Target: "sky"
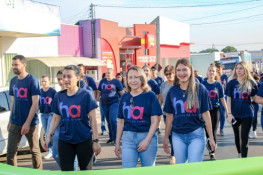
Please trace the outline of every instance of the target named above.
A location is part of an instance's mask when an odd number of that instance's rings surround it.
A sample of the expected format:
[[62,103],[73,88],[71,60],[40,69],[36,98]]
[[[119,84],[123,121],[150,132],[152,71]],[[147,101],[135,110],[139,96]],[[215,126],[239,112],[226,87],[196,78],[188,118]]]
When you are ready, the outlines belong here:
[[[35,1],[60,6],[61,22],[65,24],[75,24],[78,20],[89,19],[90,7],[91,2],[95,5],[95,18],[105,19],[117,22],[123,27],[131,27],[135,24],[151,23],[157,16],[162,16],[186,23],[190,25],[190,40],[192,44],[191,47],[191,52],[197,52],[209,48],[215,48],[220,50],[227,46],[233,46],[239,50],[259,50],[263,49],[263,0],[187,0],[103,0],[33,0]],[[141,8],[143,7],[151,7],[149,8]],[[131,7],[129,8],[122,8],[124,7]]]

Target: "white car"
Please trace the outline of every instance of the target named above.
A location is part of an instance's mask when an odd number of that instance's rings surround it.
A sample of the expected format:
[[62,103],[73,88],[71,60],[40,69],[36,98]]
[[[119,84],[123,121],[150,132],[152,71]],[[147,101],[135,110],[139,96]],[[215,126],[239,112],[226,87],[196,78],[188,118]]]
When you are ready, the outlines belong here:
[[[7,152],[7,146],[8,136],[7,125],[9,121],[10,114],[10,110],[11,98],[10,99],[8,88],[0,88],[0,155],[6,154]],[[40,121],[40,126],[41,130],[39,132],[40,140],[39,138],[40,143],[40,147],[41,151],[44,151],[43,147],[44,139],[44,130],[42,129],[42,125]],[[29,146],[27,140],[25,136],[22,136],[19,147],[19,149]]]

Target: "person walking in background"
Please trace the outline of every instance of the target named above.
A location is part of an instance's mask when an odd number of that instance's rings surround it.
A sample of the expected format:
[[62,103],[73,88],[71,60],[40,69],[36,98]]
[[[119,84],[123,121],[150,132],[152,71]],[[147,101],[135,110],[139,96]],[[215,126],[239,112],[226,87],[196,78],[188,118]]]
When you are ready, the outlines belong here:
[[170,134],[172,127],[172,138],[174,153],[176,159],[176,163],[197,162],[203,161],[204,152],[205,148],[205,127],[208,133],[210,139],[209,142],[212,151],[214,151],[216,146],[214,140],[213,135],[210,115],[209,110],[211,110],[211,103],[207,91],[203,85],[195,82],[194,71],[192,65],[188,59],[181,59],[177,61],[175,68],[175,77],[174,86],[170,88],[170,89],[167,95],[164,110],[167,114],[166,118],[165,133],[163,146],[164,150],[167,154],[171,153],[168,147],[168,138]]
[[42,169],[42,159],[40,150],[39,145],[39,137],[38,135],[39,131],[38,107],[40,91],[39,81],[32,75],[26,72],[26,58],[22,55],[18,55],[12,58],[12,65],[13,71],[17,76],[13,77],[10,82],[9,93],[11,97],[10,116],[9,122],[7,128],[8,134],[7,157],[7,164],[17,166],[17,152],[18,146],[22,136],[25,135],[29,144],[30,149],[32,156],[33,167],[37,169]]
[[194,74],[195,78],[200,82],[197,83],[202,83],[203,82],[203,78],[200,76],[199,76],[198,72],[199,74],[198,70],[194,70]]
[[[138,66],[131,66],[127,72],[127,92],[121,97],[118,114],[118,125],[116,142],[115,149],[115,153],[118,158],[122,158],[122,168],[129,168],[136,167],[139,158],[140,158],[141,166],[154,166],[158,150],[158,137],[156,131],[162,112],[161,107],[156,96],[150,89],[147,83],[147,80],[144,71]],[[122,148],[121,150],[120,142],[122,139]]]
[[81,79],[85,81],[87,84],[87,85],[91,87],[94,93],[94,97],[96,98],[97,94],[97,89],[98,91],[96,83],[92,77],[86,74],[85,73],[85,66],[82,64],[78,64],[78,67],[80,71],[80,75]]
[[113,70],[112,68],[108,68],[106,74],[106,78],[102,79],[99,84],[97,96],[97,100],[100,100],[102,108],[103,113],[105,116],[108,124],[109,132],[109,140],[105,143],[115,143],[116,138],[117,126],[117,115],[119,103],[119,95],[122,95],[124,91],[120,81],[114,78]]
[[160,89],[161,84],[164,82],[163,78],[157,75],[158,72],[157,67],[153,66],[151,68],[151,78],[156,81]]
[[[259,108],[259,104],[254,101],[252,101],[252,102],[254,109],[254,114],[252,122],[252,132],[250,132],[249,137],[249,138],[253,138],[253,139],[257,138],[257,131],[256,133],[257,127],[257,123],[258,123],[257,121]],[[260,86],[259,80],[259,76],[256,74],[254,74],[253,77],[257,84],[258,90]]]
[[58,147],[59,155],[61,166],[61,171],[73,171],[73,165],[76,154],[78,159],[80,170],[85,170],[93,168],[87,165],[92,161],[93,151],[97,156],[100,152],[101,148],[98,142],[98,135],[95,109],[98,107],[95,99],[91,97],[90,93],[86,90],[77,86],[77,83],[80,77],[80,73],[78,67],[74,65],[69,65],[64,68],[63,73],[63,80],[66,90],[58,92],[55,97],[52,106],[52,110],[54,114],[50,129],[45,142],[46,148],[52,138],[57,127],[60,123],[60,131]]
[[[98,100],[99,102],[99,106],[101,117],[101,135],[106,135],[107,134],[105,122],[105,115],[104,115],[100,99]],[[102,79],[103,79],[107,76],[106,75],[104,72],[102,75]]]
[[[50,87],[50,80],[48,75],[43,75],[41,79],[42,89],[41,88],[41,93],[39,101],[39,107],[41,118],[42,126],[44,130],[45,134],[45,136],[47,136],[53,116],[52,109],[51,111],[52,102],[56,93],[56,90]],[[46,156],[44,156],[44,159],[48,159],[52,157],[52,140],[51,142],[48,146],[48,152]]]
[[[161,93],[160,96],[159,101],[163,109],[164,103],[165,103],[167,94],[171,87],[173,86],[174,82],[175,74],[175,70],[174,66],[169,65],[164,68],[164,74],[166,77],[167,81],[163,82],[161,85],[160,89]],[[169,140],[171,147],[171,155],[170,164],[175,164],[176,162],[175,158],[174,153],[172,142],[172,138],[171,131],[169,135]],[[165,121],[166,123],[166,112],[163,112],[164,123]]]
[[[219,77],[217,77],[216,68],[217,67],[213,64],[212,64],[208,67],[207,76],[208,74],[208,79],[203,81],[202,83],[205,87],[207,89],[210,100],[212,104],[212,109],[209,111],[210,113],[211,118],[213,135],[215,143],[216,143],[216,133],[218,128],[220,117],[220,102],[221,102],[225,110],[226,111],[227,111],[227,107],[226,102],[224,96],[224,90],[222,84],[218,81],[216,80],[219,80]],[[208,151],[209,151],[210,160],[216,160],[215,155],[215,151],[213,151],[209,149]],[[209,138],[207,131],[206,133],[206,137]]]
[[[223,66],[219,63],[216,64],[217,70],[217,74],[220,78],[221,83],[223,86],[225,94],[224,95],[225,101],[227,100],[227,96],[225,95],[226,93],[226,87],[228,76],[225,74],[223,74]],[[224,131],[223,131],[225,123],[226,116],[226,112],[224,107],[222,103],[221,102],[220,100],[220,127],[219,134],[222,136],[224,136]]]
[[235,142],[238,154],[238,157],[243,157],[241,158],[247,157],[248,149],[248,138],[254,114],[253,103],[252,105],[251,99],[255,101],[254,95],[255,96],[257,92],[257,85],[250,73],[247,63],[243,61],[236,64],[234,69],[233,74],[229,79],[229,81],[227,84],[227,101],[228,115],[227,119],[229,123],[232,123],[235,138]]
[[120,81],[123,86],[123,88],[125,88],[125,84],[126,84],[124,79],[121,73],[117,73],[116,75],[116,79]]

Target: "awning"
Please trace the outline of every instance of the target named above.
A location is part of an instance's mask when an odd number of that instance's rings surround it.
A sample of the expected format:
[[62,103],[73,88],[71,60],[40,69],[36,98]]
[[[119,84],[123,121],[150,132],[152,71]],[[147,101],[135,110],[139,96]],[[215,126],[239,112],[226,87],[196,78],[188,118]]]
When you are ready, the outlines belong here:
[[75,65],[82,64],[85,66],[106,66],[106,64],[100,60],[95,58],[81,57],[70,57],[64,56],[66,57],[30,57],[26,59],[29,61],[34,60],[38,60],[42,62],[49,67],[64,67],[68,65]]

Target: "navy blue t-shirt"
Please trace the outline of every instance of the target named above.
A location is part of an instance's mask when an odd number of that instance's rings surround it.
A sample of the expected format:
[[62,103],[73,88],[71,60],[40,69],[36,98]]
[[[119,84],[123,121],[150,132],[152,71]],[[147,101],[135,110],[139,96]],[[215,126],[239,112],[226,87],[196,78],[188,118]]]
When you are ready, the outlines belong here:
[[213,107],[219,107],[220,105],[220,98],[223,98],[224,96],[224,90],[222,84],[218,81],[216,81],[212,84],[210,84],[206,81],[208,80],[204,80],[202,84],[205,86],[208,92],[209,97]]
[[94,92],[92,88],[86,84],[86,82],[82,80],[79,80],[80,86],[80,88],[86,89],[90,94],[94,99],[95,97],[94,96]]
[[[263,85],[260,85],[258,89],[257,96],[262,97],[263,99]],[[263,112],[263,107],[262,110]]]
[[88,75],[85,75],[87,82],[88,86],[90,86],[93,90],[94,91],[98,90],[97,89],[96,83],[92,77]]
[[39,105],[40,113],[50,113],[52,112],[51,108],[52,106],[52,102],[56,93],[56,90],[50,87],[49,88],[47,91],[43,91],[45,90],[41,89],[41,94],[39,98]]
[[[14,97],[14,102],[11,117],[11,123],[14,124],[21,126],[24,124],[27,118],[31,108],[32,104],[32,96],[36,95],[40,95],[40,87],[37,78],[30,74],[28,74],[24,79],[20,80],[19,80],[17,76],[11,79],[10,84],[9,91],[9,95]],[[39,123],[38,116],[38,112],[36,112],[32,120],[31,125],[32,126],[36,125]]]
[[154,79],[157,83],[160,89],[162,83],[164,82],[163,78],[158,76],[156,79]]
[[152,88],[151,89],[156,95],[160,94],[160,88],[155,80],[151,79],[148,81],[148,85]]
[[116,79],[113,79],[109,81],[105,78],[101,80],[99,84],[98,90],[101,91],[101,100],[102,104],[109,105],[119,102],[119,96],[118,92],[122,91],[123,89],[123,87],[120,81]]
[[203,78],[201,76],[197,76],[197,78],[201,84],[203,82]]
[[[142,132],[148,132],[150,128],[151,122],[151,117],[154,116],[158,116],[162,115],[162,110],[157,98],[154,92],[150,91],[148,92],[143,92],[137,96],[133,97],[132,96],[131,94],[127,92],[123,94],[120,101],[118,114],[118,118],[123,119],[124,119],[124,126],[123,130],[125,131]],[[131,110],[131,98],[133,98],[133,107]]]
[[252,88],[251,92],[245,91],[242,92],[238,90],[239,83],[236,78],[227,83],[227,91],[226,95],[231,98],[231,109],[232,115],[236,118],[253,117],[254,115],[254,110],[250,97],[252,97],[256,95],[258,89],[256,83],[253,83],[252,81]]
[[59,139],[63,141],[68,143],[75,144],[83,142],[91,138],[92,136],[92,130],[90,121],[88,117],[88,113],[94,109],[98,107],[95,99],[91,97],[88,91],[82,88],[78,88],[80,89],[72,96],[68,96],[66,90],[58,92],[55,96],[52,106],[52,111],[56,114],[61,116],[60,126],[60,130]]
[[179,85],[171,87],[167,95],[164,110],[166,113],[173,114],[173,116],[172,131],[181,134],[186,134],[192,132],[197,129],[201,127],[205,127],[205,123],[203,119],[202,118],[202,113],[211,110],[211,104],[206,88],[201,84],[197,84],[198,88],[198,97],[199,107],[195,106],[194,105],[193,109],[187,109],[187,97],[186,90],[182,90]]

